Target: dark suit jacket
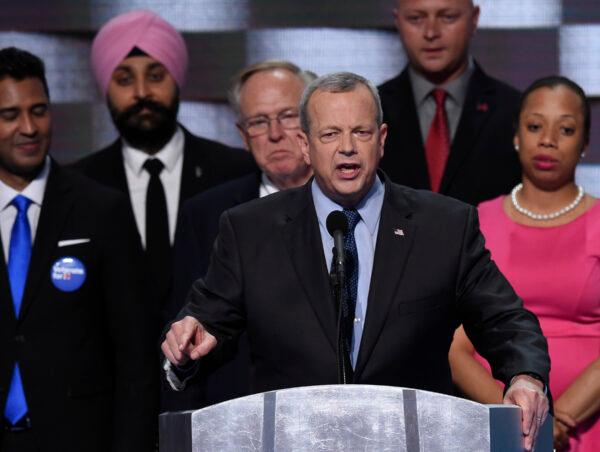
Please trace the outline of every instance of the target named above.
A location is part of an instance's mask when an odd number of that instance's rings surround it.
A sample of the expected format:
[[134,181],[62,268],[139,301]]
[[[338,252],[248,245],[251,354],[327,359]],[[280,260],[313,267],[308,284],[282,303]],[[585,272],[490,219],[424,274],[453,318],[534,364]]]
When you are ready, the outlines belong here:
[[[34,434],[43,451],[150,451],[155,443],[157,407],[155,369],[155,342],[152,338],[148,311],[141,296],[140,257],[135,248],[135,232],[133,223],[113,221],[126,213],[127,203],[122,195],[59,167],[53,163],[48,179],[34,244],[26,286],[19,318],[15,318],[5,260],[0,258],[0,406],[4,407],[15,361],[19,362]],[[53,263],[65,256],[76,257],[85,265],[87,275],[84,284],[76,291],[64,292],[54,287],[50,276]],[[88,238],[90,242],[58,247],[59,240]]]
[[[182,127],[184,134],[184,155],[179,202],[180,206],[193,195],[231,179],[236,178],[255,170],[256,166],[250,154],[240,149],[234,149],[217,142],[194,136]],[[129,199],[129,195],[122,153],[122,144],[120,139],[105,148],[75,163],[72,168],[103,184],[116,189],[126,194]],[[157,286],[163,288],[169,288],[169,275],[165,275],[165,280],[159,282]],[[157,303],[161,304],[161,310],[167,293],[155,294],[158,299]],[[129,215],[133,216],[132,208]]]
[[[181,184],[180,199],[180,206],[191,196],[231,179],[239,177],[255,170],[256,166],[250,154],[242,150],[231,148],[223,144],[193,135],[181,126],[184,132],[184,157]],[[114,188],[129,195],[122,153],[122,143],[119,138],[109,146],[86,157],[75,163],[72,167],[104,185]]]
[[[205,275],[218,231],[219,219],[222,213],[231,208],[259,197],[261,173],[256,172],[225,183],[194,196],[183,205],[179,220],[174,247],[173,282],[173,290],[170,298],[169,319],[175,318],[184,305],[193,282]],[[170,392],[163,395],[161,411],[175,411],[199,408],[249,394],[249,372],[250,364],[247,337],[243,334],[230,352],[232,356],[227,363],[221,363],[217,360],[207,358],[194,378],[180,394]]]
[[[455,329],[461,323],[480,353],[490,361],[496,378],[506,382],[518,372],[535,372],[547,381],[549,368],[546,342],[535,316],[522,308],[522,303],[490,258],[479,230],[476,209],[458,201],[425,191],[418,191],[386,182],[369,295],[365,326],[355,371],[355,383],[412,387],[444,393],[453,392],[447,354]],[[191,315],[199,319],[216,338],[221,348],[245,329],[249,339],[252,363],[252,390],[256,392],[298,386],[336,383],[336,313],[330,295],[328,272],[310,188],[308,184],[304,187],[283,192],[241,205],[224,213],[220,222],[219,234],[206,277],[195,283],[186,305],[178,317]]]
[[[440,193],[456,198],[473,205],[509,192],[520,180],[520,164],[512,143],[520,95],[514,88],[487,76],[477,64],[470,80],[461,116],[441,184]],[[431,189],[421,132],[408,70],[406,68],[401,74],[383,84],[379,88],[384,114],[384,121],[388,124],[389,130],[385,148],[385,153],[380,165],[392,181],[415,188]]]
[[197,279],[204,276],[208,267],[209,260],[218,231],[219,219],[222,213],[231,208],[259,197],[259,191],[261,176],[261,172],[255,172],[212,188],[189,199],[182,207],[178,223],[173,254],[174,260],[173,297],[174,304],[170,313],[172,318],[179,312],[192,285]]

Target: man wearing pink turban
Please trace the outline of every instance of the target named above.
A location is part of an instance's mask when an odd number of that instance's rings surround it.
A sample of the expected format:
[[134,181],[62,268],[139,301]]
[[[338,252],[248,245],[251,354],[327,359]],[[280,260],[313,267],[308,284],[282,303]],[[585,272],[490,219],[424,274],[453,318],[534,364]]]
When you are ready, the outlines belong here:
[[188,59],[185,41],[175,28],[156,14],[144,10],[128,12],[113,18],[100,29],[92,44],[91,65],[100,90],[105,98],[114,123],[121,137],[109,146],[77,162],[74,167],[99,182],[128,193],[142,245],[147,255],[149,278],[156,301],[156,308],[162,310],[169,291],[171,268],[171,248],[174,238],[179,207],[187,198],[212,186],[248,173],[255,168],[251,157],[246,153],[209,140],[194,136],[177,122],[180,91],[185,80]]

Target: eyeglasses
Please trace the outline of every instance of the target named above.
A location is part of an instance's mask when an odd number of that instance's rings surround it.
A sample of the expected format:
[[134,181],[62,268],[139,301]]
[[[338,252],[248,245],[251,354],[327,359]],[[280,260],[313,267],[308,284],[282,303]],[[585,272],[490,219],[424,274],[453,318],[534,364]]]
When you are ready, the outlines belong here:
[[280,112],[276,117],[264,116],[258,116],[246,119],[241,124],[243,128],[248,134],[250,137],[254,137],[262,135],[268,132],[271,121],[276,120],[283,129],[296,129],[300,127],[299,115],[297,111],[291,110]]

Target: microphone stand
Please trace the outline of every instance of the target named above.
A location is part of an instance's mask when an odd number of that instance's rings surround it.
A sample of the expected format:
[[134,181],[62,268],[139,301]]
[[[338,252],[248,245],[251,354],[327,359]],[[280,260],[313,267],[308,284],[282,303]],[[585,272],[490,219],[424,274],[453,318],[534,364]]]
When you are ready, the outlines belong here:
[[[346,353],[345,346],[345,328],[343,320],[343,310],[347,302],[345,298],[345,270],[343,249],[343,233],[340,231],[336,231],[334,238],[335,245],[333,249],[333,266],[330,276],[330,285],[337,312],[337,344],[336,357],[338,376],[338,383],[343,384],[348,384],[350,379],[351,374],[347,368],[348,364],[346,359],[344,359]],[[338,250],[341,250],[341,254]]]

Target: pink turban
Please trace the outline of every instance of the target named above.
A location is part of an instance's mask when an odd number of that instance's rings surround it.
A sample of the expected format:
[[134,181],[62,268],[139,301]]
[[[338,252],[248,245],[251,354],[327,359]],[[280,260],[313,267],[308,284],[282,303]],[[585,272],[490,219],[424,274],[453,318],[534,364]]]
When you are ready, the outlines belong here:
[[108,21],[100,30],[93,41],[91,53],[91,59],[92,69],[102,93],[106,95],[112,74],[115,69],[126,57],[132,49],[136,47],[163,64],[181,88],[184,83],[188,60],[187,50],[183,38],[174,27],[153,12],[142,10],[138,10],[122,14]]

